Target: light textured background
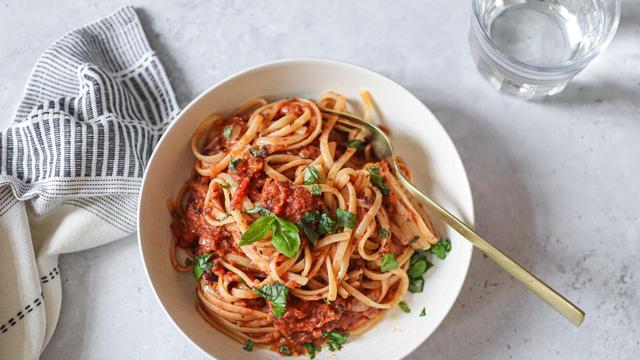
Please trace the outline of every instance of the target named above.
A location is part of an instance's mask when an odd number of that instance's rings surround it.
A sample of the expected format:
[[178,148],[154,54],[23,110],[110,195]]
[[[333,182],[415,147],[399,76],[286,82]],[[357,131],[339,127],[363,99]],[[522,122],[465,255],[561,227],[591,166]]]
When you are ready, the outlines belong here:
[[[575,329],[481,255],[476,252],[462,295],[438,331],[412,355],[410,359],[637,359],[640,341],[640,1],[624,0],[621,26],[609,49],[560,95],[540,103],[528,103],[496,92],[476,73],[467,45],[471,1],[320,1],[195,1],[145,0],[136,4],[151,42],[163,61],[182,105],[221,78],[247,67],[278,58],[306,56],[341,59],[367,66],[397,80],[424,101],[441,121],[456,143],[468,172],[475,202],[478,231],[583,307],[588,316],[582,328]],[[60,261],[64,295],[60,323],[43,359],[200,359],[204,356],[186,341],[168,321],[146,282],[135,239],[131,238],[89,251],[63,256]],[[102,16],[127,3],[121,0],[102,2],[67,0],[44,2],[27,1],[0,3],[0,125],[7,125],[35,59],[44,48],[67,31]]]

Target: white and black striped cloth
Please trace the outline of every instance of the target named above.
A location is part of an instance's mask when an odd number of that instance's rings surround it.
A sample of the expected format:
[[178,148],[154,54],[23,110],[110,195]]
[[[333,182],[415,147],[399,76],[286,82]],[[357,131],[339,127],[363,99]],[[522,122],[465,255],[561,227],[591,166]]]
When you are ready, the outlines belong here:
[[10,127],[0,132],[0,359],[36,359],[47,344],[56,326],[61,303],[61,287],[57,262],[59,254],[87,249],[121,238],[135,231],[136,205],[144,169],[152,151],[167,124],[174,118],[179,110],[170,84],[158,58],[149,46],[137,16],[132,8],[124,8],[105,18],[65,35],[44,52],[36,64]]

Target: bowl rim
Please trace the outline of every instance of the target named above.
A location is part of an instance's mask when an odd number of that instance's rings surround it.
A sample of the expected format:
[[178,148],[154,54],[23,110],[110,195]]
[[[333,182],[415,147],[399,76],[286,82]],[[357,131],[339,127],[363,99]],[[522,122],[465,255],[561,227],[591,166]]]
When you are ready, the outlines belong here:
[[[147,281],[164,314],[183,337],[203,354],[209,358],[217,359],[201,347],[185,333],[169,312],[156,290],[147,267],[146,260],[142,244],[142,239],[140,230],[142,221],[141,213],[143,196],[148,172],[158,152],[159,148],[170,132],[188,111],[217,88],[240,77],[259,70],[280,65],[305,63],[309,65],[318,64],[326,64],[351,68],[352,70],[364,72],[373,77],[390,82],[398,88],[404,95],[412,98],[435,119],[436,126],[440,127],[449,142],[453,145],[454,155],[462,166],[462,170],[469,196],[469,206],[467,210],[468,214],[460,214],[468,225],[473,225],[475,221],[474,201],[466,169],[455,144],[442,124],[427,106],[418,98],[401,84],[390,78],[365,66],[345,61],[328,58],[310,57],[290,57],[264,62],[233,73],[220,80],[200,93],[183,108],[166,128],[154,148],[144,171],[137,203],[138,207],[137,212],[136,229],[138,244],[138,248]],[[412,348],[397,349],[398,359],[402,359],[406,357],[427,341],[440,326],[458,300],[468,275],[474,247],[469,243],[467,250],[467,255],[464,261],[464,275],[457,288],[455,300],[448,304],[443,316],[436,324],[435,329]]]

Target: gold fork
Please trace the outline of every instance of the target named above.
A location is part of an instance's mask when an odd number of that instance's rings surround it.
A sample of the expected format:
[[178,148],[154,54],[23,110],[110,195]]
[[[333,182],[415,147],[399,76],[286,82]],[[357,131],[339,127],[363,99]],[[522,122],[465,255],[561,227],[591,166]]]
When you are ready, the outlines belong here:
[[[499,266],[523,284],[531,291],[577,327],[583,322],[585,314],[582,310],[520,265],[489,243],[462,221],[434,201],[410,182],[403,174],[398,165],[390,139],[379,127],[354,115],[327,109],[321,109],[324,113],[338,116],[340,122],[351,127],[356,126],[369,132],[371,136],[369,140],[375,156],[381,160],[387,160],[394,172],[406,189],[421,200],[441,217],[443,221],[459,233],[490,258]],[[342,119],[351,121],[347,122]]]

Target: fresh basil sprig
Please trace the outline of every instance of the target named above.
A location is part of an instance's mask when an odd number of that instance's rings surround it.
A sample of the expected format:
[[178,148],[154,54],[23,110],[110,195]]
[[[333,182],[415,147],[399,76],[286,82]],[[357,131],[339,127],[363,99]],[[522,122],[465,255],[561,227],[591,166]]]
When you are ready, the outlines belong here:
[[298,225],[305,233],[310,242],[315,246],[319,237],[319,235],[316,224],[319,220],[320,215],[316,212],[306,212],[301,219]]
[[211,270],[213,266],[213,262],[212,258],[213,254],[206,254],[195,257],[191,262],[192,266],[193,264],[192,273],[196,280],[200,280],[203,274]]
[[322,330],[322,338],[328,338],[327,343],[329,350],[334,351],[341,350],[342,346],[346,343],[349,335],[348,333],[334,330],[329,332]]
[[263,206],[259,205],[258,205],[254,207],[254,208],[246,210],[245,213],[253,215],[258,214],[262,216],[268,216],[272,214],[272,212],[267,208]]
[[291,350],[290,349],[287,345],[281,345],[279,348],[279,352],[283,355],[287,356],[291,356],[292,354]]
[[314,346],[313,343],[307,342],[308,343],[304,343],[304,345],[306,349],[310,359],[315,359],[316,353],[321,351],[321,347],[319,346]]
[[241,159],[237,159],[230,161],[229,166],[228,166],[231,171],[235,174],[237,174],[238,170],[237,167],[238,165],[241,161]]
[[444,260],[449,252],[450,252],[452,248],[450,240],[447,238],[442,238],[444,239],[440,239],[437,243],[427,250],[428,251],[436,256],[439,260]]
[[395,269],[399,266],[398,262],[394,254],[393,253],[389,253],[382,256],[381,261],[380,270],[383,272],[388,272]]
[[375,166],[368,167],[368,171],[370,175],[370,180],[373,185],[379,188],[383,195],[388,195],[389,191],[389,190],[385,184],[384,185],[384,180],[382,176],[379,172],[379,167]]
[[356,218],[354,213],[338,208],[336,211],[337,218],[338,220],[338,224],[346,228],[353,229],[355,226],[355,220]]
[[320,182],[321,180],[321,176],[319,172],[315,166],[308,166],[304,176],[304,184],[307,185],[316,184]]
[[353,140],[352,140],[347,143],[347,147],[352,148],[358,149],[362,147],[363,146],[363,142],[360,140],[355,139]]
[[243,349],[248,352],[252,352],[254,348],[254,344],[252,340],[250,339],[246,339],[244,344]]
[[249,147],[249,151],[253,156],[258,158],[262,158],[266,157],[266,153],[265,151],[261,149],[259,150]]
[[433,265],[427,258],[425,251],[415,251],[410,260],[410,264],[407,270],[407,274],[409,278],[409,286],[408,290],[413,293],[419,293],[423,291],[424,285],[424,280],[423,276]]
[[401,301],[398,305],[404,313],[410,313],[411,311],[408,305],[403,301]]
[[298,229],[296,225],[279,217],[271,213],[262,217],[255,221],[250,225],[242,236],[239,245],[242,246],[249,245],[262,239],[268,235],[270,230],[272,234],[272,244],[279,252],[292,259],[298,252],[300,245],[300,239]]
[[264,286],[260,289],[256,288],[253,288],[253,291],[260,296],[268,300],[272,304],[273,308],[273,315],[277,318],[281,318],[284,313],[285,313],[287,305],[287,298],[289,289],[284,285],[280,283],[274,283],[272,284],[268,284]]
[[327,213],[322,213],[319,218],[318,221],[318,231],[320,235],[329,235],[334,233],[335,231],[336,221],[331,218]]
[[225,138],[229,140],[231,139],[231,135],[234,127],[234,125],[227,125],[223,130],[223,134]]

